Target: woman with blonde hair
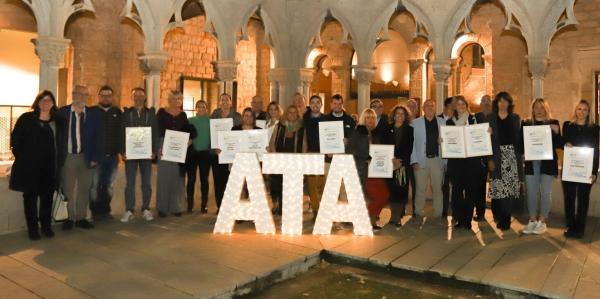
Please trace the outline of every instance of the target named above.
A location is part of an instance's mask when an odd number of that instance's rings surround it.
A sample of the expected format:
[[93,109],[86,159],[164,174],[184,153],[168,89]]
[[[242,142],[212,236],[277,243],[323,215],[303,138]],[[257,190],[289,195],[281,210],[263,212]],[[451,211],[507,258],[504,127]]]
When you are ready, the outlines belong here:
[[551,206],[551,195],[552,183],[554,179],[558,174],[558,158],[556,150],[562,147],[562,142],[559,121],[551,118],[550,109],[547,101],[541,98],[533,100],[531,107],[531,118],[523,121],[522,124],[523,131],[526,126],[550,126],[552,137],[553,158],[550,160],[525,161],[524,166],[525,180],[527,192],[527,200],[529,215],[529,222],[523,230],[523,234],[543,234],[547,229],[546,222]]
[[[586,147],[594,149],[594,155],[591,180],[591,184],[562,181],[564,197],[565,215],[567,228],[563,234],[569,238],[582,238],[585,231],[586,220],[588,211],[591,187],[596,182],[599,163],[599,127],[591,119],[591,104],[586,100],[580,100],[576,105],[571,121],[566,121],[563,125],[563,140],[566,147]],[[577,211],[575,211],[575,205],[577,202]]]
[[[269,145],[269,152],[288,153],[301,153],[305,151],[304,130],[302,126],[302,120],[299,109],[294,105],[290,105],[285,111],[278,124],[275,128],[271,137]],[[282,175],[270,175],[270,187],[273,206],[273,212],[277,215],[281,215],[282,211]]]

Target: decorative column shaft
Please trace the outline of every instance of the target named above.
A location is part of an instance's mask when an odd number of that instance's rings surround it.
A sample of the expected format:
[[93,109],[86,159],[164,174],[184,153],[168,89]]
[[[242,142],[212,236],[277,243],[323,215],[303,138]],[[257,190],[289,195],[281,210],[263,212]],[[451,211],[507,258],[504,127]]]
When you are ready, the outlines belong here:
[[532,89],[533,99],[542,98],[544,94],[544,86],[543,86],[545,75],[549,60],[548,56],[543,54],[541,55],[532,55],[528,56],[529,68],[531,74],[532,82]]
[[363,109],[368,108],[370,101],[370,85],[375,73],[375,67],[369,66],[355,66],[354,69],[358,87],[357,89],[358,97],[357,113],[361,113]]
[[452,63],[451,59],[439,60],[436,59],[432,64],[433,74],[436,81],[436,96],[437,112],[441,113],[443,109],[443,104],[445,99],[448,95],[448,79],[451,73],[452,69]]
[[221,93],[225,92],[232,96],[233,96],[233,85],[237,78],[237,69],[239,62],[232,60],[224,60],[220,61],[214,62],[215,72],[215,77],[219,80],[220,92]]

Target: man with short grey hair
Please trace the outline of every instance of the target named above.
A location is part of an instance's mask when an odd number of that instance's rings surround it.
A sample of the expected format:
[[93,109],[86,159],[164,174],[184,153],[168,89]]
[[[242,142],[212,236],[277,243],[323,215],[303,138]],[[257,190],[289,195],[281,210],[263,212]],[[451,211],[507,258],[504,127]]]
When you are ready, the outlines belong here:
[[267,114],[263,109],[263,98],[259,95],[254,95],[256,96],[252,97],[251,104],[252,111],[254,115],[256,120],[266,120],[267,118]]

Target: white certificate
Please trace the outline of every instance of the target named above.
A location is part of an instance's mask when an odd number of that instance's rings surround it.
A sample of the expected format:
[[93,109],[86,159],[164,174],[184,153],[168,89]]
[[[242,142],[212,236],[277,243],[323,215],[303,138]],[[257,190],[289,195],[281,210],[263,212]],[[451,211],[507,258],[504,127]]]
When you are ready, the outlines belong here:
[[266,120],[256,120],[256,121],[255,125],[260,128],[263,129],[266,127]]
[[180,163],[184,163],[186,158],[188,144],[190,133],[170,130],[166,130],[163,143],[162,154],[161,160],[166,161],[170,161]]
[[146,159],[152,159],[152,132],[151,127],[125,127],[125,144],[126,142],[125,155],[127,160]]
[[212,149],[219,148],[218,138],[219,132],[224,131],[231,131],[231,130],[233,126],[233,119],[231,118],[224,118],[222,119],[210,119],[210,125],[211,143],[211,147]]
[[523,126],[524,150],[525,161],[540,160],[553,160],[553,151],[552,136],[551,127],[548,125],[541,125],[537,126]]
[[228,164],[233,163],[234,158],[236,153],[240,152],[241,143],[242,143],[242,131],[224,131],[219,134],[218,139],[219,147],[221,151],[218,156],[219,164]]
[[465,142],[467,157],[471,157],[488,156],[493,155],[493,152],[491,140],[491,136],[489,132],[489,125],[490,124],[486,123],[479,124],[469,125],[464,126],[465,134]]
[[591,179],[594,155],[594,148],[578,147],[564,147],[564,154],[562,172],[562,180],[566,181],[590,184],[593,183]]
[[392,178],[393,172],[394,145],[382,145],[374,144],[369,146],[369,155],[371,156],[371,160],[369,164],[368,173],[368,178]]
[[466,156],[465,140],[464,131],[463,127],[457,126],[440,126],[440,136],[442,140],[441,147],[442,154],[442,158],[465,158]]
[[222,151],[219,155],[219,164],[228,164],[233,163],[236,153],[256,153],[261,160],[264,153],[266,153],[267,139],[265,136],[267,134],[267,130],[243,130],[241,131],[230,131],[219,133],[219,147]]
[[320,153],[325,154],[330,154],[345,153],[344,140],[344,132],[343,121],[328,121],[324,122],[319,122],[319,135]]

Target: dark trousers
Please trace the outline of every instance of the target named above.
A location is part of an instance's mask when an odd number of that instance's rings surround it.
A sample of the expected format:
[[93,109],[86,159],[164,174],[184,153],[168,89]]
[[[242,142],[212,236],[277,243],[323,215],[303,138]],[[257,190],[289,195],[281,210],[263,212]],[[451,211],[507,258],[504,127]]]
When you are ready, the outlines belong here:
[[269,174],[269,182],[270,192],[273,204],[278,206],[277,207],[280,212],[282,208],[282,187],[283,179],[282,175],[275,174],[271,174],[270,176]]
[[212,169],[213,173],[214,191],[217,208],[220,208],[230,172],[229,169],[229,164],[218,164],[218,159],[213,159]]
[[[448,171],[447,170],[444,174],[443,185],[442,183],[443,202],[442,217],[445,217],[444,218],[448,216],[448,212],[450,200],[450,177],[448,173]],[[454,201],[454,196],[452,196],[452,215],[454,215],[455,209],[456,209]],[[454,193],[454,186],[453,184],[452,193]]]
[[196,176],[198,169],[200,174],[201,205],[201,209],[205,209],[207,205],[209,189],[208,179],[212,161],[211,162],[212,157],[208,151],[197,151],[193,150],[188,151],[190,155],[187,167],[187,198],[188,210],[192,209],[194,205],[194,199]]
[[[23,192],[24,206],[24,211],[26,219],[28,230],[31,231],[37,230],[40,223],[43,229],[50,229],[51,223],[52,199],[53,195],[53,191],[48,191],[43,194],[41,194],[34,192]],[[38,197],[39,199],[39,209],[38,206]]]
[[91,211],[94,216],[102,216],[110,214],[111,210],[111,202],[113,194],[113,186],[118,166],[118,155],[105,155],[98,163],[97,168],[95,171],[90,192],[90,201],[89,205]]
[[591,187],[593,185],[587,184],[563,181],[564,204],[566,223],[567,228],[581,234],[585,233],[585,227],[589,204]]
[[390,197],[389,202],[391,213],[390,222],[400,222],[402,218],[408,199],[408,186],[401,186],[393,179],[388,179],[387,182],[390,193]]
[[474,204],[476,211],[477,216],[485,216],[487,191],[486,189],[487,179],[487,170],[479,176],[475,178],[477,184],[475,191]]
[[492,198],[492,211],[497,224],[498,228],[505,229],[510,228],[511,218],[512,206],[513,198]]
[[453,218],[457,223],[459,225],[467,228],[471,228],[471,223],[473,215],[473,210],[476,193],[476,183],[473,181],[474,177],[465,175],[456,175],[451,179],[452,189],[452,212]]
[[126,181],[125,194],[126,210],[133,212],[135,208],[135,190],[136,178],[138,170],[138,167],[141,175],[142,205],[142,211],[151,209],[149,208],[152,193],[151,180],[152,161],[148,159],[142,159],[138,160],[127,160],[125,164]]

